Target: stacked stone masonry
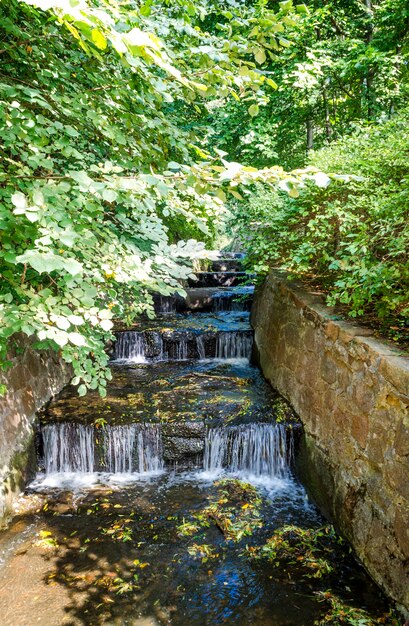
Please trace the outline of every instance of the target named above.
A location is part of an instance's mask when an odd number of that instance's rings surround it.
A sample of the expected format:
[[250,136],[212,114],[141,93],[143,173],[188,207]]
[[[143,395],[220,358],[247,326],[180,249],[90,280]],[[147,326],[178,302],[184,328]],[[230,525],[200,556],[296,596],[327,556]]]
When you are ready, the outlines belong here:
[[312,496],[338,529],[351,543],[358,557],[374,579],[404,612],[409,610],[409,359],[394,346],[374,338],[372,330],[339,320],[332,309],[324,306],[322,297],[308,293],[299,286],[289,282],[283,274],[273,271],[257,294],[252,314],[252,322],[255,332],[256,356],[266,377],[291,403],[303,422],[305,432],[299,458],[300,472]]
[[11,348],[7,360],[11,364],[0,376],[0,385],[6,385],[7,393],[0,398],[0,525],[5,522],[14,498],[23,488],[28,477],[35,471],[34,434],[35,413],[54,395],[66,385],[71,375],[70,369],[54,351],[35,351],[32,347],[32,341],[23,336],[14,336],[11,341]]

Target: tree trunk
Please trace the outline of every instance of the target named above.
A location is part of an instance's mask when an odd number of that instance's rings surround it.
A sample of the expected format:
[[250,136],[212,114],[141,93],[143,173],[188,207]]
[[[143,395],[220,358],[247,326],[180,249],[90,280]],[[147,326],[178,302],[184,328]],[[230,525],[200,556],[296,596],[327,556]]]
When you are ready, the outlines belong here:
[[330,114],[328,101],[326,91],[324,90],[323,94],[323,98],[325,117],[325,127],[326,137],[328,141],[330,141],[332,136],[332,128],[330,118]]
[[[375,74],[374,68],[369,68],[367,72],[366,76],[363,80],[364,96],[367,103],[367,113],[369,121],[373,117],[374,111],[374,96],[372,92],[372,86]],[[366,38],[366,42],[369,47],[373,39],[373,32],[374,28],[373,21],[373,9],[372,0],[365,0],[365,5],[367,10],[368,16],[368,20],[371,19],[368,23]]]
[[314,137],[314,131],[313,124],[311,118],[308,118],[306,123],[307,137],[307,152],[313,149]]

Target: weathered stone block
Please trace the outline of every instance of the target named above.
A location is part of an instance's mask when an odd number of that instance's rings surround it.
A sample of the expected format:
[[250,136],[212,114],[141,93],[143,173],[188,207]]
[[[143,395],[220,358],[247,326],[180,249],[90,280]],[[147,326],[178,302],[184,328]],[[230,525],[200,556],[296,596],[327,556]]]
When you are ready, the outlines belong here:
[[365,413],[360,413],[358,414],[352,414],[351,419],[351,435],[357,442],[362,449],[366,448],[368,436],[369,428],[369,416]]
[[407,463],[403,463],[399,461],[386,461],[385,465],[386,467],[386,480],[389,485],[399,496],[404,498],[409,501],[409,466]]
[[322,379],[331,386],[336,381],[337,377],[337,372],[335,363],[333,357],[327,350],[322,357],[321,360],[320,374]]
[[400,456],[405,457],[409,456],[409,414],[408,418],[403,420],[398,426],[394,442],[395,448],[396,453]]
[[205,438],[206,428],[204,422],[183,422],[181,423],[166,423],[162,425],[162,435],[165,437],[194,438]]
[[400,550],[401,548],[402,553],[406,559],[409,559],[409,502],[404,506],[402,505],[397,508],[395,512],[394,525],[394,530],[397,540]]
[[184,437],[163,437],[163,458],[167,461],[175,461],[182,460],[187,456],[196,455],[204,451],[204,439],[200,438]]
[[383,375],[387,381],[391,383],[398,391],[399,393],[408,398],[408,405],[409,403],[409,358],[398,357],[394,356],[388,356],[381,359],[379,367],[379,373]]
[[339,335],[339,328],[338,324],[337,324],[332,321],[331,321],[326,324],[325,329],[325,334],[330,340],[335,342],[337,339]]

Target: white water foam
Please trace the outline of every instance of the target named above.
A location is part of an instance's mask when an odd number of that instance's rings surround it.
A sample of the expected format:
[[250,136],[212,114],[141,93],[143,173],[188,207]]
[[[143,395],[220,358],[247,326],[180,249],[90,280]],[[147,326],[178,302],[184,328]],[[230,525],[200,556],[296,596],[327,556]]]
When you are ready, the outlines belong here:
[[118,487],[146,482],[161,476],[166,472],[162,470],[155,471],[119,473],[115,474],[104,472],[85,473],[75,472],[58,472],[50,474],[39,473],[29,486],[30,491],[43,492],[58,490],[75,492],[91,490],[101,486]]

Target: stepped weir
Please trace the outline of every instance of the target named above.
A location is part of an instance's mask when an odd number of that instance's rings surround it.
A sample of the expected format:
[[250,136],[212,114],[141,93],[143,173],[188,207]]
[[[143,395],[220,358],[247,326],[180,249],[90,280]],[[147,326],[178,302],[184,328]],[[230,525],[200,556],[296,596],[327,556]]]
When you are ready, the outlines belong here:
[[40,424],[38,439],[42,467],[47,474],[70,473],[103,473],[154,474],[172,467],[202,469],[206,471],[246,472],[250,475],[289,476],[293,435],[286,425],[276,423],[275,415],[269,403],[273,394],[251,363],[253,336],[249,323],[249,313],[253,289],[251,278],[242,269],[242,254],[230,254],[213,262],[210,270],[197,272],[196,279],[190,281],[184,298],[177,296],[155,296],[156,320],[138,323],[138,327],[118,331],[111,353],[113,377],[106,399],[86,403],[67,389],[50,405]]
[[327,623],[328,598],[340,598],[382,613],[385,604],[373,584],[344,550],[306,495],[295,474],[299,423],[290,406],[270,387],[252,361],[253,333],[248,321],[253,291],[250,276],[244,272],[242,255],[222,255],[186,286],[186,296],[154,296],[157,318],[140,320],[134,327],[117,329],[115,343],[109,347],[112,376],[104,399],[94,390],[80,398],[75,388],[67,387],[39,414],[36,441],[38,474],[29,485],[9,534],[0,539],[0,626],[43,624],[158,626],[235,626],[297,626]]

